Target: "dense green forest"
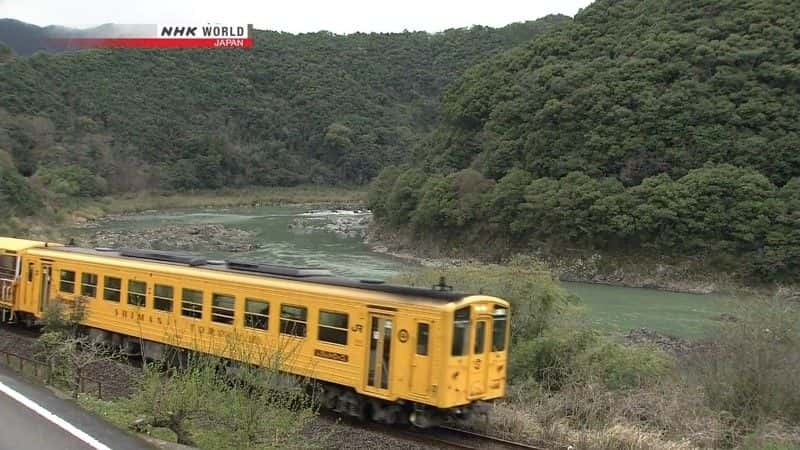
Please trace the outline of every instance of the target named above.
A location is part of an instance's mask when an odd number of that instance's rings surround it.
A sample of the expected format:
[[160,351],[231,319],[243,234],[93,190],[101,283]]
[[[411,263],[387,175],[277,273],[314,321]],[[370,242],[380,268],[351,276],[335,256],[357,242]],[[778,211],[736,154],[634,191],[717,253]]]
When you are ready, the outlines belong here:
[[436,236],[451,244],[505,242],[512,248],[538,243],[612,252],[649,252],[706,258],[718,268],[765,279],[797,280],[800,274],[800,80],[800,3],[788,0],[663,1],[657,0],[599,0],[578,14],[573,21],[469,69],[443,96],[443,123],[416,148],[413,166],[387,168],[374,183],[370,201],[377,217],[388,226]]
[[0,148],[10,154],[19,173],[49,190],[68,195],[92,196],[100,193],[134,191],[146,188],[176,189],[213,188],[249,185],[360,184],[371,180],[385,165],[405,162],[418,140],[437,125],[442,90],[470,66],[570,20],[564,16],[552,16],[532,22],[516,23],[497,29],[479,26],[433,34],[422,32],[336,35],[326,32],[299,34],[257,31],[253,50],[91,50],[52,54],[39,52],[29,57],[6,56],[6,62],[0,62]]

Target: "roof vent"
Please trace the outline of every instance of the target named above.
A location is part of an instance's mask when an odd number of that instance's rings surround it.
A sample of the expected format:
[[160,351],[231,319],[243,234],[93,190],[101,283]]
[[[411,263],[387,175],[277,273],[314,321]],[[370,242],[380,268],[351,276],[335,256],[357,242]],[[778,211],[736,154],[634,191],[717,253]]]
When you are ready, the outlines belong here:
[[230,269],[240,271],[284,276],[301,278],[302,277],[332,276],[332,273],[326,269],[283,266],[266,264],[257,264],[241,262],[228,261],[226,266]]
[[186,264],[190,266],[198,266],[206,264],[206,259],[198,256],[151,250],[138,250],[124,249],[119,252],[120,256],[142,259],[154,260],[158,261],[182,264]]

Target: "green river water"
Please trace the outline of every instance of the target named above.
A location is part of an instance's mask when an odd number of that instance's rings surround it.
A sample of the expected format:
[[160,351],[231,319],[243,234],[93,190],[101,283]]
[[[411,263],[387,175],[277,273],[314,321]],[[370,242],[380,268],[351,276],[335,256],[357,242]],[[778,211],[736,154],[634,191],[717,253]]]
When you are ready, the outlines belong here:
[[[127,230],[134,233],[138,230],[176,224],[221,224],[252,232],[260,247],[258,250],[233,254],[225,253],[206,253],[210,257],[284,264],[325,267],[339,275],[362,278],[387,278],[406,270],[413,270],[419,266],[412,262],[371,251],[359,238],[349,238],[326,232],[302,232],[293,230],[288,227],[297,214],[308,213],[308,208],[293,206],[274,206],[258,208],[173,211],[127,216],[104,223],[100,227],[111,230]],[[588,319],[598,328],[612,332],[625,332],[635,328],[647,328],[663,333],[690,338],[699,338],[713,331],[717,323],[712,318],[733,309],[733,301],[720,296],[673,293],[654,290],[597,285],[581,283],[564,283],[565,288],[580,297]],[[79,230],[83,233],[92,230]]]

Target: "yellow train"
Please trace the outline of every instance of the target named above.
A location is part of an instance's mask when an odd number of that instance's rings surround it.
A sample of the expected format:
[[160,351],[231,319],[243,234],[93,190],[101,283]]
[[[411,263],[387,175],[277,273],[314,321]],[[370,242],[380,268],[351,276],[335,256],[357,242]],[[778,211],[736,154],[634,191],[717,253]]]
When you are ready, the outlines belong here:
[[87,249],[42,242],[0,237],[0,313],[3,320],[35,322],[49,302],[74,300],[78,295],[86,300],[86,325],[91,336],[141,353],[146,358],[159,359],[170,346],[210,353],[259,365],[280,351],[281,370],[318,380],[323,387],[322,404],[343,413],[393,423],[409,420],[417,426],[429,426],[448,416],[462,417],[485,409],[489,401],[502,397],[505,393],[509,326],[509,303],[491,296],[458,294],[442,286],[428,289],[385,284],[381,282],[335,277],[325,270],[207,260],[193,256],[146,250]]

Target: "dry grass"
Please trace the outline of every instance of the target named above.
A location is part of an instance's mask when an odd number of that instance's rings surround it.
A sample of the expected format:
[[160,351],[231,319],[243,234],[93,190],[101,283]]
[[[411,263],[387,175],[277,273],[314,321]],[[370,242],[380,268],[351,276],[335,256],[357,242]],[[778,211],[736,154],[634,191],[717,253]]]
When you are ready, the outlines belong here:
[[[649,386],[625,390],[611,390],[601,384],[572,384],[556,392],[549,392],[535,386],[513,386],[506,401],[495,405],[487,421],[476,420],[469,425],[477,429],[501,435],[511,439],[525,439],[551,447],[585,449],[670,449],[711,448],[731,447],[731,431],[723,416],[709,409],[701,392],[691,385],[672,379]],[[764,442],[792,442],[795,436],[784,426],[773,425],[769,434],[759,439]]]
[[516,440],[525,440],[551,448],[618,450],[661,449],[665,450],[734,448],[775,450],[800,449],[800,429],[777,420],[767,421],[753,428],[739,429],[740,425],[727,414],[710,409],[701,388],[695,384],[672,377],[653,385],[623,390],[612,390],[601,384],[572,384],[558,391],[547,391],[535,385],[511,387],[506,401],[496,404],[486,420],[476,419],[468,424],[471,428]]

